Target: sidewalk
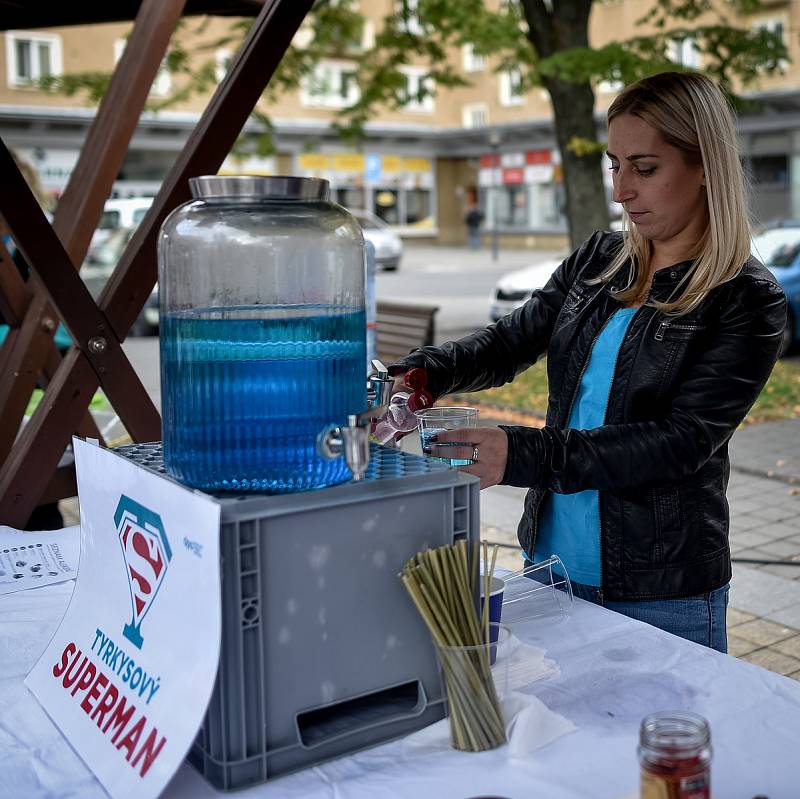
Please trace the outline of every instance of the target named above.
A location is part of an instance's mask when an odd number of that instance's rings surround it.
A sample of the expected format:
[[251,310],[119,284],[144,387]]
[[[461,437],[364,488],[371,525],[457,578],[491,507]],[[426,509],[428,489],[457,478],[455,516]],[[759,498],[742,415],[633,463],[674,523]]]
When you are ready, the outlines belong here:
[[[728,637],[730,654],[800,681],[800,419],[751,426],[738,431],[731,441],[731,472],[728,493],[731,518],[730,542],[733,561],[733,571],[728,614]],[[516,539],[516,523],[522,511],[523,490],[497,487],[482,492],[482,537],[502,545],[500,564],[517,570],[521,565]]]

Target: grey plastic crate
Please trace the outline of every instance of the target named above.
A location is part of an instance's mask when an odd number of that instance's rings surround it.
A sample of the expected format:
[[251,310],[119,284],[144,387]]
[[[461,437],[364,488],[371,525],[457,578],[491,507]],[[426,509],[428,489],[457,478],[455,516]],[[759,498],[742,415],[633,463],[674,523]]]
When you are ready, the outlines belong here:
[[[462,539],[478,541],[479,523],[477,479],[415,455],[373,445],[369,470],[365,481],[289,495],[210,495],[221,505],[222,646],[217,679],[203,725],[188,758],[217,789],[238,789],[400,737],[444,717],[442,686],[430,637],[396,574],[415,552]],[[164,476],[159,444],[146,444],[116,449],[122,456]]]

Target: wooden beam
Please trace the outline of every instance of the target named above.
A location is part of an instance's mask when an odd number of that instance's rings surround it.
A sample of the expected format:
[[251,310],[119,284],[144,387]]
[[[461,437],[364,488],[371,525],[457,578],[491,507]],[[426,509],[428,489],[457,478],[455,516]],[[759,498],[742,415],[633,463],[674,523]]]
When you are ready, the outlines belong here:
[[[20,172],[16,169],[12,156],[0,139],[0,202],[6,222],[15,234],[18,247],[47,290],[50,300],[67,327],[76,345],[92,367],[107,396],[135,440],[151,440],[160,432],[160,416],[126,356],[108,321],[95,304],[86,286],[80,278],[60,240],[49,223]],[[38,297],[29,306],[28,315],[38,313],[42,304]],[[39,369],[44,363],[48,352],[44,349],[39,356]],[[22,327],[23,334],[32,327],[26,319]]]
[[134,27],[98,110],[67,186],[59,202],[53,225],[75,265],[82,263],[107,199],[124,161],[128,146],[171,38],[187,0],[143,0]]
[[[124,53],[88,134],[86,142],[56,215],[54,223],[68,254],[71,272],[82,262],[106,199],[122,164],[132,135],[167,46],[184,6],[185,0],[144,0]],[[4,520],[7,508],[12,507],[14,523],[24,524],[83,414],[78,415],[73,403],[88,394],[84,413],[99,381],[88,392],[80,391],[61,401],[68,406],[61,410],[55,403],[54,384],[49,385],[46,397],[14,449],[22,449],[0,467],[0,521]],[[45,294],[38,291],[30,306],[14,348],[25,347],[15,355],[19,362],[37,361],[43,370],[49,354],[33,350],[35,335],[43,321],[55,315]],[[128,392],[123,392],[123,408],[117,408],[127,429],[142,427],[125,409],[146,417],[142,438],[158,437],[160,420],[148,397],[143,410],[127,400]],[[9,475],[26,458],[37,461],[39,468],[38,479],[25,486]],[[14,227],[13,234],[23,253],[37,246],[30,237],[30,220],[24,219]],[[53,434],[52,425],[41,416],[52,414],[55,419],[74,420],[74,424]],[[63,375],[56,385],[75,387],[69,375]],[[14,380],[12,373],[0,373],[0,385]],[[111,344],[112,362],[118,359],[118,340]],[[100,375],[108,375],[108,367],[102,363],[95,363]],[[107,341],[115,337],[105,322]],[[139,382],[130,368],[129,377],[134,385]],[[39,264],[28,261],[35,272]],[[57,249],[51,242],[44,250]],[[35,434],[47,430],[51,435]]]
[[[141,309],[155,282],[155,246],[158,229],[166,214],[189,196],[188,178],[200,174],[216,173],[311,6],[314,0],[268,0],[254,24],[226,78],[218,89],[162,187],[149,212],[138,229],[101,297],[101,308],[120,340],[124,337]],[[46,396],[51,411],[47,416],[35,417],[25,430],[7,463],[0,471],[0,519],[12,524],[29,514],[46,484],[22,455],[29,452],[37,452],[54,438],[60,446],[67,443],[69,432],[78,421],[77,406],[85,409],[96,386],[94,373],[74,349],[68,354],[49,387]],[[56,465],[50,462],[48,475]]]

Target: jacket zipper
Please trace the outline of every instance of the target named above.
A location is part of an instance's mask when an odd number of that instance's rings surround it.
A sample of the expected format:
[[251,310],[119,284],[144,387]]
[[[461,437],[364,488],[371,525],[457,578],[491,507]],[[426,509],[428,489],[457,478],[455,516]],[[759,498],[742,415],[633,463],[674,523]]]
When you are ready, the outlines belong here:
[[670,320],[661,320],[654,336],[656,340],[661,341],[663,340],[665,331],[670,327],[677,330],[694,331],[701,329],[701,326],[697,325],[676,324],[671,322]]
[[[616,379],[616,375],[620,353],[630,336],[630,331],[634,324],[636,316],[644,305],[638,307],[631,318],[622,341],[621,342],[616,354],[604,412],[603,425],[607,423],[608,408],[614,383]],[[598,589],[598,601],[602,606],[604,602],[603,587],[603,559],[604,551],[603,520],[600,506],[601,496],[598,490],[598,516],[599,548],[600,554],[599,567],[600,585]]]

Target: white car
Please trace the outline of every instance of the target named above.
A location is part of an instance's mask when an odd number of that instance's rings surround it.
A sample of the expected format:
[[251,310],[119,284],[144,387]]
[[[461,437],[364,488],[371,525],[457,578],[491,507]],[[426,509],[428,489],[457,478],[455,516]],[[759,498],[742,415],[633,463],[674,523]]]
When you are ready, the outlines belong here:
[[96,230],[93,235],[90,246],[90,252],[104,243],[111,235],[113,231],[121,228],[129,230],[136,228],[142,220],[152,204],[154,197],[134,197],[132,198],[116,198],[107,200],[104,205],[104,209]]
[[550,277],[562,262],[563,258],[545,260],[538,263],[503,275],[498,281],[490,300],[490,319],[495,322],[525,303],[531,296],[534,290],[540,289],[546,284]]
[[388,271],[394,271],[398,269],[401,261],[403,250],[403,244],[401,238],[389,228],[383,220],[368,211],[347,209],[354,216],[361,226],[365,240],[371,242],[375,248],[376,258],[376,268]]

